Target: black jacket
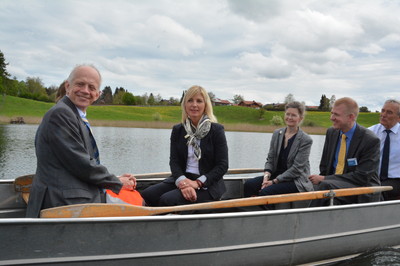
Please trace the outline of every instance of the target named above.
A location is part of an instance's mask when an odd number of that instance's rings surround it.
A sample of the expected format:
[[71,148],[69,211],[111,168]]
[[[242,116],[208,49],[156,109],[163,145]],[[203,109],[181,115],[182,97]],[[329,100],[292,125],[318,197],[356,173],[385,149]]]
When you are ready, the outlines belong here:
[[[202,157],[199,161],[199,169],[200,175],[205,175],[207,179],[203,186],[208,189],[211,196],[215,199],[219,199],[226,190],[223,179],[224,174],[228,171],[228,150],[227,143],[223,126],[216,123],[212,123],[209,133],[200,141],[200,145]],[[187,139],[185,139],[186,131],[182,124],[178,124],[173,127],[171,135],[170,150],[170,159],[171,177],[165,180],[164,182],[175,182],[176,179],[185,174],[188,155]]]

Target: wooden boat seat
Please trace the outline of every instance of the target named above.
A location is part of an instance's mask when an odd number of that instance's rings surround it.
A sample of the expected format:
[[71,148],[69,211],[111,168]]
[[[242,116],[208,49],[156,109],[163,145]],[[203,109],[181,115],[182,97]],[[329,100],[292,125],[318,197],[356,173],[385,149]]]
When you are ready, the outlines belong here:
[[14,180],[14,188],[16,192],[20,192],[22,197],[26,204],[28,204],[29,198],[29,193],[32,185],[33,177],[34,179],[34,174],[29,174],[31,175],[26,175],[18,177]]

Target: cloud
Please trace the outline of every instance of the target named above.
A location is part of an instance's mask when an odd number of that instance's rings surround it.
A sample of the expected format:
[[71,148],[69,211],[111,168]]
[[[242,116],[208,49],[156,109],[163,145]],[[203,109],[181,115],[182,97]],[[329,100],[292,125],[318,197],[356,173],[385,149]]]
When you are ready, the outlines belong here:
[[143,29],[144,33],[144,43],[152,44],[158,49],[163,52],[160,54],[175,54],[187,56],[193,54],[196,49],[200,49],[203,45],[203,41],[202,37],[198,35],[187,29],[172,19],[168,17],[159,15],[154,15],[149,18],[146,22]]
[[165,98],[181,96],[183,90],[194,84],[201,85],[214,92],[218,98],[232,99],[234,94],[240,94],[249,99],[265,103],[282,101],[287,94],[291,93],[299,100],[311,105],[318,105],[321,94],[353,97],[359,101],[359,105],[380,106],[387,97],[400,97],[398,93],[400,58],[400,31],[399,2],[392,1],[329,0],[325,1],[259,0],[195,0],[191,1],[155,0],[142,1],[70,0],[51,1],[47,0],[1,0],[0,5],[0,48],[9,64],[8,71],[22,81],[27,77],[40,77],[46,86],[57,85],[66,77],[74,65],[81,63],[94,63],[103,74],[103,86],[123,87],[136,95],[147,93],[160,94]]
[[283,59],[276,57],[267,57],[259,53],[243,53],[240,57],[238,66],[242,64],[243,68],[238,67],[237,70],[248,70],[249,72],[253,72],[257,75],[263,77],[274,79],[286,78],[290,76],[295,69],[289,62]]
[[255,21],[256,22],[265,21],[275,17],[279,16],[282,10],[283,1],[277,0],[271,0],[267,1],[261,0],[248,0],[244,1],[238,0],[228,0],[228,4],[232,12],[249,20]]

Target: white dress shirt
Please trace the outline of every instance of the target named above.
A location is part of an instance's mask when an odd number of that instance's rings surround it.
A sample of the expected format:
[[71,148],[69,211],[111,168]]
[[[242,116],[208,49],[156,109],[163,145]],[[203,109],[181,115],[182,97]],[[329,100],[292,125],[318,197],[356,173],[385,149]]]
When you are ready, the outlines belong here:
[[[388,178],[400,178],[400,124],[398,123],[389,130],[393,131],[389,134],[390,138],[390,146],[389,161]],[[385,132],[386,128],[381,124],[377,124],[368,128],[371,130],[377,135],[380,140],[380,160],[382,160],[382,153],[385,140],[387,133]],[[380,172],[380,165],[379,167],[379,174]]]

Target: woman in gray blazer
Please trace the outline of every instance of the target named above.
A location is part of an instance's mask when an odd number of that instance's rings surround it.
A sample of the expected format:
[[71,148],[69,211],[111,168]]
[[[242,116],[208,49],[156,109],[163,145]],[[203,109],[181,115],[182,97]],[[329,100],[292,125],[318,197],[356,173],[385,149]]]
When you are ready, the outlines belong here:
[[313,191],[313,185],[308,179],[310,172],[310,167],[309,158],[312,142],[311,137],[298,127],[304,119],[305,106],[297,101],[288,103],[285,107],[285,119],[286,127],[274,131],[271,141],[267,161],[264,168],[264,175],[256,177],[247,181],[244,185],[244,197],[271,195],[293,193],[309,191]]

